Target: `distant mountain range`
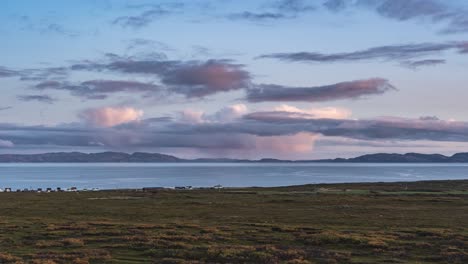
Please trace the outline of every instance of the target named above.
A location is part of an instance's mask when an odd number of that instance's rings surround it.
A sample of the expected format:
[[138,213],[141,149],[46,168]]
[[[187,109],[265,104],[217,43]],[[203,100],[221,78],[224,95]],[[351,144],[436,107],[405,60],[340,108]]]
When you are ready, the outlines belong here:
[[290,160],[268,159],[253,160],[233,159],[222,158],[216,159],[202,158],[204,159],[181,159],[174,156],[156,153],[146,153],[138,152],[131,154],[119,152],[83,153],[77,152],[60,152],[56,153],[32,154],[0,154],[0,163],[63,163],[67,162],[74,163],[87,163],[96,162],[100,163],[107,162],[115,162],[120,163],[124,162],[137,163],[166,162],[261,162],[265,163],[298,162],[323,162],[376,163],[454,163],[459,162],[461,163],[468,162],[468,153],[458,153],[451,156],[446,156],[438,154],[421,154],[417,153],[397,154],[390,154],[382,153],[365,155],[353,158],[346,159],[342,158],[318,160],[300,160],[294,161]]

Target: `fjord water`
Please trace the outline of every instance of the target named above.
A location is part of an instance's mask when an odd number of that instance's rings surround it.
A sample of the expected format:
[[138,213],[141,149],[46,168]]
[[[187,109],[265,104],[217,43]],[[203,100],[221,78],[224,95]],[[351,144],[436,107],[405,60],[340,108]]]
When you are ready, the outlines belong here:
[[455,179],[468,179],[468,164],[421,164],[329,163],[149,163],[87,163],[83,164],[71,163],[21,163],[0,164],[0,188],[10,187],[14,189],[59,187],[66,188],[73,186],[80,188],[97,188],[104,189],[183,186],[188,185],[202,187],[214,186],[218,184],[231,187],[261,186],[259,187],[296,185],[318,183],[369,182],[384,182]]

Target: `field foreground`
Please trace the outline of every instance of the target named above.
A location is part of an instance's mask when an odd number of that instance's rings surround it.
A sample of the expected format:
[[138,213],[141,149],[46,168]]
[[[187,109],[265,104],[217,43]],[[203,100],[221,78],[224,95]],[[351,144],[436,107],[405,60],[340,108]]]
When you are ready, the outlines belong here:
[[468,180],[460,181],[440,181],[405,183],[310,185],[289,187],[210,190],[160,190],[152,192],[129,190],[71,193],[0,193],[0,263],[360,263],[468,263]]

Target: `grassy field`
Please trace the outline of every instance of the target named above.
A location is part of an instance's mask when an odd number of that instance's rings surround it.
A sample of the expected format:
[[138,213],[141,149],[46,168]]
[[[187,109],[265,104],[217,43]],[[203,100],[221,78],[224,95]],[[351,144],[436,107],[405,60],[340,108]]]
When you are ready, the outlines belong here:
[[468,263],[468,180],[462,181],[442,181],[410,183],[311,185],[289,187],[210,190],[188,190],[184,191],[164,190],[155,192],[127,191],[111,191],[68,193],[0,193],[0,263],[298,263]]

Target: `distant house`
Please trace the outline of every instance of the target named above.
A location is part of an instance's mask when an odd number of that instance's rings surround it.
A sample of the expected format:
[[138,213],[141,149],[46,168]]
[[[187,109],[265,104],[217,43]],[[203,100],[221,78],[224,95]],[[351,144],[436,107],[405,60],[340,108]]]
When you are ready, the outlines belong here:
[[190,190],[194,187],[190,186],[176,186],[175,189],[178,190]]
[[223,186],[218,184],[218,185],[213,186],[214,189],[223,189]]
[[61,187],[57,187],[56,190],[58,192],[63,192],[62,188]]
[[52,188],[46,188],[46,192],[48,193],[52,192]]
[[5,188],[5,192],[11,192],[11,188]]
[[37,191],[39,193],[41,193],[43,191],[42,188],[38,188]]
[[77,192],[78,191],[77,187],[71,187],[70,190],[72,192]]

